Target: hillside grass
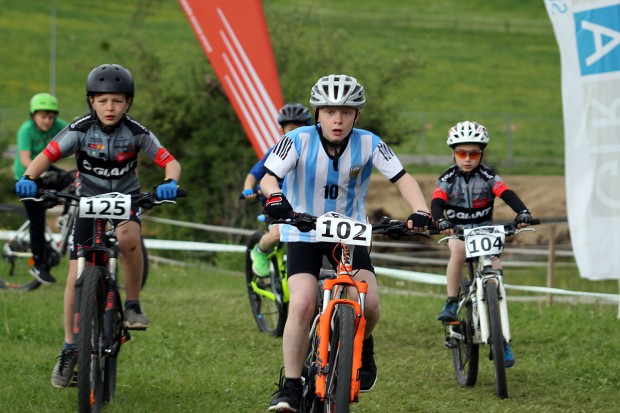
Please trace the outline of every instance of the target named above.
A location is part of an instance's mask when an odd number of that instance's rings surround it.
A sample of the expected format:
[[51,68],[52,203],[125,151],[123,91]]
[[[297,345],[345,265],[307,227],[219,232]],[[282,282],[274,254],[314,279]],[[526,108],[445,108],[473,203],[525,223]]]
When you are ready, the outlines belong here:
[[[346,70],[363,82],[378,75],[369,69],[368,61],[392,62],[405,55],[420,61],[421,68],[412,72],[401,87],[391,91],[389,98],[398,103],[409,130],[407,138],[395,148],[399,154],[446,155],[445,136],[450,126],[463,119],[477,120],[487,126],[493,139],[487,159],[501,167],[504,173],[563,174],[563,141],[559,54],[553,31],[542,2],[513,0],[496,3],[477,0],[464,2],[458,0],[405,2],[393,0],[379,2],[344,0],[336,3],[326,0],[313,1],[312,7],[302,0],[274,0],[263,3],[268,24],[287,22],[303,26],[309,42],[321,41],[321,33],[336,32],[343,48],[353,50],[354,62],[342,62],[337,55],[316,57],[333,60],[333,73]],[[137,95],[135,114],[139,115],[140,90],[150,86],[141,82],[137,61],[145,57],[141,51],[150,50],[164,64],[166,77],[174,78],[180,65],[208,63],[178,2],[161,0],[126,2],[115,0],[86,7],[77,0],[57,2],[57,32],[56,94],[60,100],[62,117],[69,120],[85,112],[84,79],[91,68],[105,62],[117,62],[133,69],[136,75]],[[8,40],[0,51],[4,74],[0,82],[0,94],[4,97],[0,107],[0,138],[12,142],[18,127],[27,116],[27,102],[32,95],[49,87],[50,3],[41,1],[18,3],[0,0],[1,37]],[[415,162],[424,167],[421,172],[436,172],[442,168]],[[275,54],[284,53],[277,38],[272,40]],[[368,89],[368,111],[373,109],[373,91]],[[285,100],[304,100],[296,95],[284,96]],[[282,85],[284,92],[292,90],[292,85]],[[317,79],[309,79],[305,92]]]
[[[435,319],[443,298],[425,292],[421,284],[394,286],[381,277],[382,319],[375,332],[376,358],[379,369],[379,380],[372,392],[362,395],[360,403],[353,406],[351,412],[525,412],[614,412],[620,400],[618,375],[620,343],[616,338],[616,307],[608,305],[574,305],[508,301],[517,365],[508,371],[509,400],[495,398],[492,365],[485,357],[486,350],[482,351],[478,382],[474,388],[460,388],[453,376],[450,354],[443,346],[443,328]],[[265,412],[276,386],[281,361],[281,340],[260,333],[251,317],[242,272],[225,270],[190,262],[182,267],[155,265],[141,299],[152,324],[147,332],[135,332],[120,354],[116,397],[104,412]],[[0,412],[74,412],[76,405],[76,389],[57,390],[50,385],[50,374],[62,342],[62,299],[64,286],[60,283],[31,292],[1,291],[0,363],[4,372],[0,377]],[[64,278],[60,269],[55,272],[60,281]]]

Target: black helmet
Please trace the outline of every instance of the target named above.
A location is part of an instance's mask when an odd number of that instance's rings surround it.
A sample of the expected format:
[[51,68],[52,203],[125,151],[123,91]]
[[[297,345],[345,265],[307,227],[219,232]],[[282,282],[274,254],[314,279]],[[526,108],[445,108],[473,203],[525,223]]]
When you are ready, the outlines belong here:
[[130,97],[134,97],[134,82],[131,73],[125,68],[117,64],[104,64],[93,69],[88,75],[86,87],[86,95],[90,96],[96,93],[124,93]]
[[311,123],[311,117],[308,108],[298,103],[286,103],[280,110],[277,120],[280,126],[283,126],[284,124],[291,123],[310,125]]

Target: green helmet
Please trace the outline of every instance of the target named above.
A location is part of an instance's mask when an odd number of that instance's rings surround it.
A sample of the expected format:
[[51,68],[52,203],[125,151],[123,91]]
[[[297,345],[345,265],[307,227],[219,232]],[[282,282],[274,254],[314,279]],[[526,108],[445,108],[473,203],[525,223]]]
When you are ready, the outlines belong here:
[[58,113],[59,109],[58,100],[52,95],[48,93],[38,93],[33,96],[30,101],[30,113],[33,114],[37,111],[50,111]]

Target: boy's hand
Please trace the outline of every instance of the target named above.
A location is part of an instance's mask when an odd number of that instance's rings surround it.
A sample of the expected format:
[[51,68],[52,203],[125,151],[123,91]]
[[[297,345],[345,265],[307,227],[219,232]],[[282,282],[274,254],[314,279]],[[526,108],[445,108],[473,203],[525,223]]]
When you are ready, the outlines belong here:
[[525,209],[525,210],[519,212],[515,219],[515,223],[521,228],[522,227],[528,226],[531,224],[532,220],[532,216],[529,211],[529,210]]
[[20,179],[15,186],[15,193],[21,198],[26,198],[35,197],[37,190],[37,184],[30,176],[24,175]]
[[284,195],[280,192],[276,192],[271,194],[267,200],[264,209],[264,213],[271,218],[278,220],[281,219],[283,220],[289,218],[289,213],[292,212],[292,208],[290,204]]
[[177,181],[173,179],[167,179],[160,184],[156,189],[156,196],[157,200],[175,200],[177,197]]
[[441,232],[452,230],[454,226],[453,222],[447,219],[443,218],[442,218],[437,221],[437,229]]
[[[419,231],[424,231],[428,229],[432,220],[430,213],[426,211],[419,210],[409,216],[407,221],[407,225],[409,229],[416,229]],[[408,223],[412,222],[412,224]]]

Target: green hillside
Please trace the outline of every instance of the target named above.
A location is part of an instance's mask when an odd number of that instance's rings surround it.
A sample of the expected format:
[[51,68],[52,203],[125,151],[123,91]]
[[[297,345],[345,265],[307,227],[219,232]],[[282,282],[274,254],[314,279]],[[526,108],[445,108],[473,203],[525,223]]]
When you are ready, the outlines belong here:
[[[390,91],[386,98],[397,103],[402,117],[407,120],[407,137],[397,148],[401,154],[445,155],[445,135],[449,127],[460,120],[471,119],[486,124],[494,141],[490,148],[491,158],[512,172],[562,173],[563,143],[558,49],[543,2],[512,0],[498,2],[446,0],[405,2],[394,0],[375,2],[366,0],[314,1],[311,9],[307,2],[298,0],[274,0],[264,3],[266,17],[273,32],[272,41],[279,62],[287,62],[284,35],[301,33],[310,45],[323,41],[337,42],[333,56],[316,56],[336,72],[347,71],[367,83],[378,75],[369,62],[391,63],[404,56],[418,61],[419,68],[410,72],[400,88]],[[83,87],[85,76],[93,66],[106,62],[119,62],[136,73],[138,93],[149,85],[140,82],[140,68],[144,58],[151,58],[151,51],[166,68],[165,76],[174,78],[180,66],[191,65],[207,68],[208,64],[178,3],[162,0],[126,2],[117,0],[85,6],[78,0],[13,2],[0,0],[0,37],[9,39],[0,50],[0,57],[4,63],[0,89],[3,100],[0,104],[0,139],[12,141],[17,128],[27,114],[27,101],[32,94],[50,88],[50,58],[51,4],[56,4],[56,91],[65,119],[77,116],[85,110]],[[312,78],[305,84],[282,84],[285,100],[305,100],[309,89],[316,79]],[[370,111],[373,107],[373,90],[367,90]],[[549,156],[552,162],[542,162]]]

